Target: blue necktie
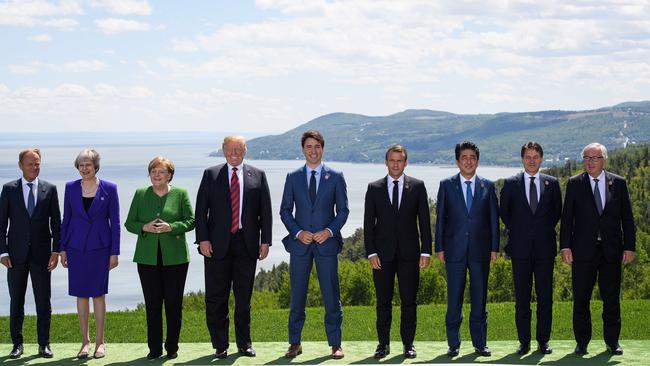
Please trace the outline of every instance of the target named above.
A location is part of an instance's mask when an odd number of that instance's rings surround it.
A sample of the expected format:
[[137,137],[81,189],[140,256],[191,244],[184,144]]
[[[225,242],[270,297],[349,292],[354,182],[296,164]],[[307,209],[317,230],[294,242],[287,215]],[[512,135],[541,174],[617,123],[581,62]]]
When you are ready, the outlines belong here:
[[309,186],[309,194],[312,204],[315,202],[317,194],[317,189],[316,184],[317,186],[316,179],[316,172],[317,171],[313,170],[311,172],[311,176]]
[[27,202],[27,210],[30,217],[31,217],[34,211],[35,205],[35,201],[33,193],[33,183],[26,183],[29,187],[29,192]]
[[472,206],[473,198],[471,186],[471,181],[466,181],[465,184],[467,185],[466,192],[466,202],[467,210],[470,211]]

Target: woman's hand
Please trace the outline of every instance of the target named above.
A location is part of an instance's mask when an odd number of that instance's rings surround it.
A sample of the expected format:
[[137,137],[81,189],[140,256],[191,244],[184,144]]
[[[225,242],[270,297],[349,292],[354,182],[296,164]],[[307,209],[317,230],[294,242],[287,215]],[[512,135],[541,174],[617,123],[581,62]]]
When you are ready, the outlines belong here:
[[60,251],[62,252],[59,252],[61,263],[61,264],[64,268],[68,268],[68,264],[67,255],[65,251]]
[[154,229],[156,233],[162,233],[171,232],[171,228],[170,224],[164,221],[160,220],[159,220],[154,223]]
[[109,271],[117,267],[119,263],[118,262],[118,256],[116,255],[111,255],[109,259]]

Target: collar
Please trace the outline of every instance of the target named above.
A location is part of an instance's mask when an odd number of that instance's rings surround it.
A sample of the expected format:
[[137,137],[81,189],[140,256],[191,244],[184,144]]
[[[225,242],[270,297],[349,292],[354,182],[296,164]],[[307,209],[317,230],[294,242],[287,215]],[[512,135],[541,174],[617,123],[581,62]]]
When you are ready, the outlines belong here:
[[605,170],[602,170],[599,176],[595,177],[593,177],[588,174],[587,174],[590,180],[593,181],[593,179],[599,179],[599,182],[604,182],[606,177],[605,174]]
[[539,170],[536,174],[532,175],[531,175],[524,171],[524,177],[528,178],[528,181],[530,177],[535,177],[536,181],[539,181],[540,179],[540,174]]
[[26,187],[27,185],[27,183],[32,183],[34,184],[33,187],[37,188],[39,181],[37,176],[32,182],[28,182],[24,177],[21,177],[21,183],[23,187]]
[[[400,181],[398,183],[398,185],[403,184],[405,179],[405,175],[403,174],[396,180]],[[389,175],[388,174],[386,178],[387,180],[387,184],[392,184],[395,179]]]
[[459,177],[462,185],[465,186],[465,182],[468,181],[472,182],[472,185],[475,186],[476,178],[477,180],[477,176],[476,174],[471,178],[469,180],[464,177],[459,173]]
[[311,168],[305,164],[306,171],[309,176],[311,173],[311,171],[316,171],[316,175],[319,177],[323,167],[323,164],[321,163],[315,168]]
[[238,172],[241,172],[243,167],[243,162],[237,166],[234,167],[232,166],[228,163],[227,162],[228,168],[229,173],[231,173],[233,168],[237,168]]

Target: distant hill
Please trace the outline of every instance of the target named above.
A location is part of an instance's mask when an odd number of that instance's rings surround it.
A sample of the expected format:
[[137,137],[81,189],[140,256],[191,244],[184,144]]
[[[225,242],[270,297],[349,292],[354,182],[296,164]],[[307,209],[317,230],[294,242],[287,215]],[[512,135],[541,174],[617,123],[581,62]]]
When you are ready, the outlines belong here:
[[256,138],[249,141],[247,159],[303,159],[300,144],[300,134],[309,129],[319,129],[325,136],[325,159],[331,161],[358,162],[383,162],[386,148],[393,143],[403,144],[409,151],[409,162],[416,163],[450,164],[454,162],[453,149],[456,143],[466,139],[475,141],[481,147],[481,164],[502,165],[520,165],[519,153],[520,145],[529,140],[535,140],[541,143],[545,151],[545,158],[557,161],[576,158],[585,144],[596,141],[604,144],[611,149],[650,141],[650,101],[620,103],[614,106],[584,111],[549,111],[466,115],[427,110],[408,110],[388,116],[370,116],[348,113],[332,113],[314,119],[282,134]]

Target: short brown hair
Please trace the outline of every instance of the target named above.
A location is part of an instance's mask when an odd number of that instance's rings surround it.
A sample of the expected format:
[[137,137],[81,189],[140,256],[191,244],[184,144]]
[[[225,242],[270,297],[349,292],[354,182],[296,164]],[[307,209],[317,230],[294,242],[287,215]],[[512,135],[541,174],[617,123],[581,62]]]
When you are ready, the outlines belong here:
[[151,160],[148,166],[148,173],[150,174],[153,169],[157,167],[161,166],[167,170],[170,174],[170,177],[169,182],[171,182],[173,178],[175,169],[173,162],[169,159],[165,157],[161,156],[157,156]]
[[323,148],[325,147],[325,143],[324,138],[320,132],[316,130],[309,130],[305,132],[304,132],[301,138],[301,145],[304,149],[304,145],[307,138],[312,138],[318,141]]
[[523,158],[526,150],[530,149],[534,150],[540,154],[540,158],[544,156],[542,146],[538,143],[534,141],[529,141],[521,147],[521,158]]
[[39,158],[41,158],[41,154],[40,149],[36,148],[27,148],[29,149],[22,150],[19,154],[19,162],[22,162],[23,159],[26,154],[31,152],[37,154]]
[[385,156],[385,160],[388,161],[388,157],[391,152],[394,152],[403,153],[404,157],[404,160],[407,161],[408,157],[407,149],[401,145],[399,144],[394,144],[389,147],[386,152]]

